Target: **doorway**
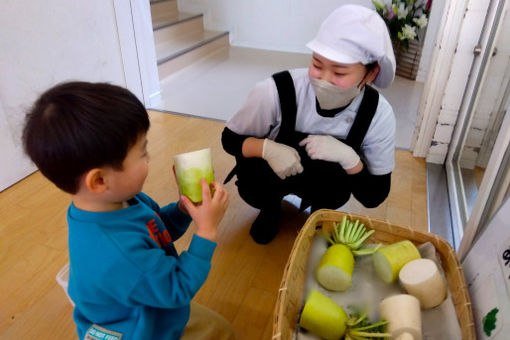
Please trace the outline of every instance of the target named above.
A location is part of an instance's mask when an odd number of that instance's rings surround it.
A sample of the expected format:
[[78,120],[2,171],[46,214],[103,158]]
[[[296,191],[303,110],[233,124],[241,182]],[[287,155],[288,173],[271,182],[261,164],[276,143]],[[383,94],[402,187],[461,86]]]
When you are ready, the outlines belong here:
[[448,156],[445,165],[448,184],[454,243],[461,257],[466,253],[473,241],[479,234],[508,194],[510,157],[508,147],[510,139],[510,118],[508,113],[510,102],[510,51],[509,47],[510,27],[508,21],[507,1],[502,0],[492,0],[489,5],[482,32],[477,47],[474,52],[476,56],[471,69],[471,74],[466,90],[457,125],[448,152]]

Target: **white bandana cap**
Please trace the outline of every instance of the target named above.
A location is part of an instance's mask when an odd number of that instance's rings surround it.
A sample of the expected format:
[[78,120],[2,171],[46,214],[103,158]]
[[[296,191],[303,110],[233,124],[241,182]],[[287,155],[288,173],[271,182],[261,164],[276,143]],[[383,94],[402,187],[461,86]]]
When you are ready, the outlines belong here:
[[333,11],[321,25],[317,35],[306,46],[316,53],[334,62],[346,64],[358,63],[367,64],[377,62],[381,69],[374,81],[375,85],[382,88],[390,86],[395,76],[396,63],[392,45],[388,30],[383,20],[376,11],[360,5],[344,5]]

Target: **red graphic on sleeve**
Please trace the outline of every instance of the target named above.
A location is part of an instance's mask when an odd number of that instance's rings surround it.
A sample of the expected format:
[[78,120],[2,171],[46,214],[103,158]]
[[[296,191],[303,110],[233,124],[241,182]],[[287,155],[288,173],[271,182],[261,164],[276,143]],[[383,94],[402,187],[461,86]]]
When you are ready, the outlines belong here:
[[164,247],[171,243],[172,241],[171,235],[169,233],[165,228],[162,232],[157,224],[155,219],[153,219],[147,223],[146,226],[150,234],[150,236],[160,247]]

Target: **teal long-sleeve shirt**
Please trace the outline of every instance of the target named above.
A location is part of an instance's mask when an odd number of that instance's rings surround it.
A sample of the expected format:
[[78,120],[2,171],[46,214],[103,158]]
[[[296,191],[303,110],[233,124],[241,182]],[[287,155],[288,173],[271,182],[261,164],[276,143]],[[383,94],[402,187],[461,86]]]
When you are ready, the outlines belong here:
[[187,229],[191,221],[190,217],[180,212],[175,202],[161,208],[146,195],[141,192],[130,201],[130,206],[124,209],[108,212],[89,212],[81,210],[71,204],[68,210],[70,273],[68,293],[75,304],[73,317],[77,325],[78,334],[80,339],[93,335],[97,338],[121,339],[179,339],[189,318],[189,303],[205,281],[210,270],[212,257],[216,243],[194,235],[188,250],[178,255],[173,244]]

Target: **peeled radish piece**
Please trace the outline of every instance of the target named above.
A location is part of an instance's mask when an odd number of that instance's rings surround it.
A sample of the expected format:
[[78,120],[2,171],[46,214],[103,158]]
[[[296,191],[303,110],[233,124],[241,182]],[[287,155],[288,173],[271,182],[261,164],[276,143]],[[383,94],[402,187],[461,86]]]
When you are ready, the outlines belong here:
[[344,291],[351,287],[352,276],[354,265],[354,257],[350,249],[346,246],[342,244],[334,244],[326,250],[320,261],[316,271],[316,278],[319,283],[328,290],[337,291]]
[[376,251],[373,255],[373,262],[375,270],[378,275],[384,282],[389,283],[395,282],[402,267],[410,261],[421,258],[420,253],[414,244],[408,240],[404,240],[396,243],[391,244]]
[[422,340],[421,322],[421,313],[419,300],[413,296],[406,294],[402,294],[389,297],[385,299],[380,303],[379,308],[380,317],[383,319],[388,321],[387,332],[391,333],[392,339],[403,339]]
[[338,340],[344,335],[348,318],[346,313],[341,306],[340,306],[328,297],[316,290],[312,290],[307,298],[301,315],[299,323],[301,327],[324,339]]
[[421,307],[425,309],[434,307],[440,304],[445,299],[447,290],[446,283],[435,262],[429,259],[416,259],[404,265],[399,274],[399,278],[402,285],[408,293],[416,297],[420,302]]
[[205,178],[208,184],[214,181],[214,175],[212,165],[210,148],[179,154],[174,156],[174,163],[177,180],[181,193],[189,198],[192,202],[197,203],[202,201],[202,190],[200,180],[201,178]]

